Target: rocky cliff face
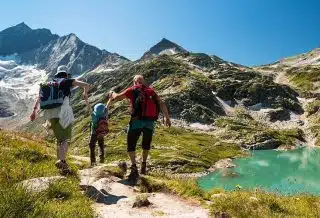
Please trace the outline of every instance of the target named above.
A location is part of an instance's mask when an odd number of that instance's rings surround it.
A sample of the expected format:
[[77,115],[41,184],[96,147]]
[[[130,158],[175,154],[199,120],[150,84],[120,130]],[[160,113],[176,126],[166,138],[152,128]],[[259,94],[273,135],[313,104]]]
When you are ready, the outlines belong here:
[[24,53],[20,55],[22,63],[27,64],[37,64],[40,68],[44,69],[51,75],[54,73],[59,65],[65,65],[69,68],[69,72],[75,75],[80,75],[83,73],[93,69],[102,63],[107,59],[112,60],[109,62],[117,63],[123,59],[126,60],[126,59],[116,54],[111,53],[105,50],[101,50],[93,46],[87,44],[82,41],[74,34],[69,34],[71,35],[63,36],[49,42],[49,43],[38,48]]

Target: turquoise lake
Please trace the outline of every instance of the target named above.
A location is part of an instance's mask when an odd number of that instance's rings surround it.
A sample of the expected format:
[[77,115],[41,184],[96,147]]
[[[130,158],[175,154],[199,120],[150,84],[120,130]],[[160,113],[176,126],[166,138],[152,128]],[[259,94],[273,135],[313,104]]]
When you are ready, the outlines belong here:
[[216,172],[207,175],[199,179],[198,183],[201,188],[207,191],[213,188],[223,188],[226,190],[235,190],[237,185],[239,185],[244,189],[250,189],[259,188],[271,192],[273,192],[285,195],[304,193],[320,195],[320,149],[316,148],[311,149],[304,147],[293,150],[287,151],[268,150],[262,151],[252,151],[250,157],[236,159],[233,161],[237,166],[234,168],[222,169]]

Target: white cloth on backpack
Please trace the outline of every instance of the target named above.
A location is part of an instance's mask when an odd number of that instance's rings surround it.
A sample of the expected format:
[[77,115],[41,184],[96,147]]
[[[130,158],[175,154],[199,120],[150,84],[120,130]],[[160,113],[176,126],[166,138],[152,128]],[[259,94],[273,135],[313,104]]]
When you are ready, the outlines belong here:
[[49,109],[47,109],[43,110],[43,116],[45,120],[50,120],[55,118],[59,118],[59,116],[61,109],[61,105],[60,107]]
[[75,120],[72,108],[70,104],[70,100],[69,97],[65,97],[64,100],[64,101],[61,107],[59,115],[59,122],[62,127],[63,128],[65,129]]

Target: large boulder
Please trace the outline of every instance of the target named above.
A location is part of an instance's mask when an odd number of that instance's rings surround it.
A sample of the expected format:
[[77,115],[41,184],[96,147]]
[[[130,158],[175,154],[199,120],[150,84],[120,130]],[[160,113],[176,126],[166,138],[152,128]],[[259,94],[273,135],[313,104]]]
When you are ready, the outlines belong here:
[[279,121],[277,120],[281,121],[290,120],[290,112],[287,110],[283,108],[276,108],[278,109],[273,109],[268,111],[267,114],[267,118],[272,122]]
[[209,172],[213,172],[219,169],[232,168],[236,166],[233,162],[231,158],[225,158],[227,159],[222,159],[216,162],[213,166],[208,169]]

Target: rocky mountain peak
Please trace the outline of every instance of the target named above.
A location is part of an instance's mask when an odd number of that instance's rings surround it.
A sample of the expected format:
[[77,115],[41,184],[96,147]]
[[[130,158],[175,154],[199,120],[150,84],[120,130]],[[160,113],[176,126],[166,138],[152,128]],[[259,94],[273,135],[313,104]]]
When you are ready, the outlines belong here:
[[145,53],[144,54],[141,59],[145,59],[154,57],[160,55],[165,54],[169,55],[173,55],[179,53],[185,53],[189,52],[179,45],[165,38],[162,39],[162,40],[152,47],[151,46],[150,50]]
[[10,27],[0,32],[0,56],[4,56],[9,55],[16,53],[22,53],[39,47],[49,42],[54,39],[58,38],[58,35],[52,34],[50,30],[46,29],[32,29],[27,25],[23,22],[16,25],[17,26]]
[[66,36],[66,37],[74,40],[81,40],[75,35],[77,34],[71,33]]
[[8,32],[23,33],[28,32],[33,30],[27,25],[23,22],[20,23],[12,27],[8,28],[2,32]]

